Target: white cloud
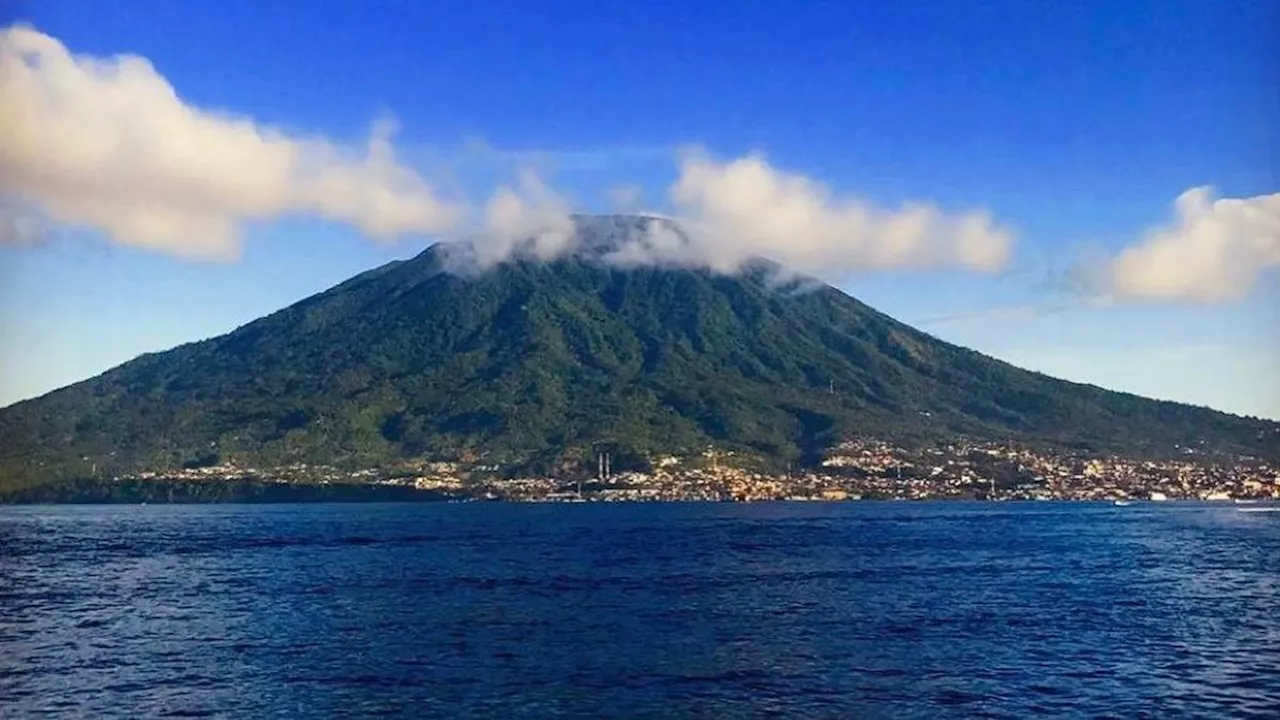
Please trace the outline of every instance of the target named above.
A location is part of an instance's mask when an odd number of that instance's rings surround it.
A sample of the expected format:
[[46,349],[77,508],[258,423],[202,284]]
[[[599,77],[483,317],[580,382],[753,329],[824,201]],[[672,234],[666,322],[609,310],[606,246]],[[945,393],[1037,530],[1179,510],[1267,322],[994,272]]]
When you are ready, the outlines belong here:
[[104,59],[71,54],[58,40],[24,25],[0,30],[0,170],[0,191],[38,206],[52,221],[102,228],[117,242],[196,258],[231,259],[240,253],[240,223],[290,214],[308,214],[353,224],[377,239],[408,233],[433,233],[451,229],[459,217],[459,209],[441,200],[418,174],[396,162],[391,143],[392,123],[377,122],[364,153],[351,152],[323,139],[299,137],[244,119],[189,106],[146,59],[128,54]]
[[453,269],[460,271],[482,270],[515,257],[531,257],[545,260],[555,258],[572,250],[576,239],[570,201],[551,190],[532,170],[520,172],[516,186],[500,186],[485,204],[479,230],[466,243],[451,247],[449,257]]
[[987,212],[976,210],[950,215],[927,203],[909,204],[896,211],[880,208],[856,198],[835,196],[829,189],[805,176],[777,170],[759,156],[751,155],[721,164],[700,153],[691,153],[682,158],[679,175],[669,192],[707,266],[730,272],[754,256],[770,257],[794,269],[827,278],[854,270],[956,267],[982,272],[995,272],[1007,266],[1015,239],[1008,230],[995,225]]
[[[697,152],[682,157],[676,179],[667,192],[676,211],[668,216],[640,210],[643,197],[637,186],[616,186],[608,192],[618,210],[659,219],[644,226],[597,226],[616,245],[602,255],[605,262],[628,267],[647,265],[702,267],[725,273],[738,272],[747,262],[762,258],[775,261],[788,270],[831,279],[855,270],[956,267],[983,272],[999,271],[1009,262],[1013,236],[980,210],[950,215],[929,204],[914,204],[892,212],[852,198],[837,197],[810,178],[777,170],[755,155],[720,164]],[[553,258],[579,249],[582,239],[576,235],[569,202],[546,187],[533,175],[526,172],[518,189],[500,188],[486,204],[482,228],[468,246],[452,250],[455,267],[487,267],[513,257]]]
[[1175,202],[1175,221],[1171,224],[1148,232],[1140,242],[1122,251],[1110,265],[1110,280],[1113,294],[1122,298],[1211,302],[1239,299],[1244,297],[1263,273],[1280,265],[1280,193],[1240,199],[1217,198],[1210,187],[1197,187],[1182,193]]
[[[393,122],[376,122],[366,148],[346,148],[319,137],[302,137],[243,118],[191,106],[145,58],[129,55],[100,58],[72,54],[57,39],[20,24],[0,32],[0,196],[50,222],[97,228],[119,243],[203,259],[237,258],[243,223],[300,214],[353,224],[375,239],[417,233],[470,236],[474,246],[455,255],[483,268],[513,256],[556,257],[576,248],[570,203],[526,170],[514,185],[499,187],[478,212],[442,199],[419,173],[398,161],[392,146]],[[1006,266],[1014,239],[981,210],[951,215],[927,203],[886,210],[854,198],[837,196],[810,178],[775,169],[756,155],[720,164],[705,155],[687,154],[680,160],[678,177],[668,191],[681,232],[664,223],[652,223],[649,232],[628,239],[608,258],[614,262],[696,265],[732,273],[753,257],[765,257],[802,272],[827,278],[859,269],[957,267],[989,273]],[[28,220],[0,208],[0,240],[31,236]],[[639,211],[644,197],[637,186],[618,186],[609,195],[621,211]],[[558,154],[586,166],[618,156],[620,149]],[[644,158],[655,153],[651,147],[626,150]],[[532,159],[508,158],[529,168]],[[481,145],[473,152],[497,154]]]
[[653,219],[640,231],[621,238],[616,247],[604,256],[605,261],[619,267],[658,266],[693,267],[712,267],[726,271],[737,271],[738,267],[716,267],[712,265],[708,251],[709,245],[697,242],[684,223],[678,219],[649,215]]

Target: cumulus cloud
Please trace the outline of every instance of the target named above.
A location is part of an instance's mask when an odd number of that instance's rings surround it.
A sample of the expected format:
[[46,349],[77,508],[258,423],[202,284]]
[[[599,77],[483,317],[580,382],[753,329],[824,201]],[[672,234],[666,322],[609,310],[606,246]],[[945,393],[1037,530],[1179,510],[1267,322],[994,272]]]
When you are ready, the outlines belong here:
[[825,277],[855,270],[954,267],[990,273],[1004,268],[1011,257],[1014,240],[1011,231],[996,225],[989,214],[978,209],[950,215],[927,203],[908,204],[896,210],[882,208],[856,198],[836,196],[829,189],[808,177],[775,169],[760,156],[751,155],[721,164],[702,153],[688,153],[681,161],[678,177],[668,193],[690,231],[703,261],[714,269],[730,272],[757,255],[771,258],[797,270]]
[[1121,298],[1207,302],[1241,299],[1264,272],[1280,266],[1280,193],[1239,199],[1217,198],[1211,187],[1197,187],[1182,193],[1174,203],[1175,218],[1172,223],[1148,232],[1142,240],[1121,252],[1109,266],[1112,293]]
[[20,24],[0,31],[0,175],[0,192],[35,205],[53,221],[99,228],[120,243],[205,259],[230,259],[239,255],[241,223],[292,214],[309,214],[354,225],[377,239],[409,233],[437,233],[455,226],[460,209],[440,199],[421,176],[396,161],[391,141],[395,125],[385,121],[376,124],[366,147],[359,153],[319,138],[299,137],[245,119],[199,108],[186,103],[146,59],[128,54],[104,59],[72,54],[57,39]]
[[617,239],[615,246],[602,257],[607,263],[625,268],[644,266],[707,267],[729,271],[737,270],[738,266],[730,267],[724,266],[716,268],[709,250],[713,247],[712,243],[699,241],[697,235],[690,232],[686,224],[675,218],[650,215],[649,220],[644,226]]
[[531,170],[522,171],[515,186],[500,186],[484,205],[478,231],[472,234],[465,243],[455,244],[448,249],[452,269],[458,271],[482,270],[516,257],[548,260],[563,255],[573,249],[577,239],[569,201],[552,190]]
[[[146,59],[132,55],[94,57],[73,54],[56,39],[24,25],[0,29],[0,200],[0,241],[29,241],[44,232],[31,219],[100,229],[118,243],[202,259],[225,260],[239,256],[243,224],[290,215],[308,215],[351,224],[377,239],[418,232],[472,241],[450,253],[481,269],[511,257],[553,258],[575,250],[580,243],[571,214],[572,204],[528,171],[493,192],[481,208],[446,200],[417,172],[397,159],[392,140],[397,127],[388,119],[375,123],[366,146],[351,149],[319,137],[303,136],[187,103]],[[703,153],[687,153],[679,161],[678,176],[667,192],[677,223],[650,223],[644,231],[622,238],[604,257],[615,264],[674,264],[734,272],[756,257],[770,258],[796,271],[826,277],[860,269],[956,267],[990,273],[1006,266],[1013,238],[982,210],[951,214],[923,202],[890,210],[835,193],[805,176],[778,170],[756,155],[719,163]],[[645,197],[638,186],[622,185],[607,193],[618,211],[640,212]],[[596,150],[588,153],[592,161],[617,155]],[[36,212],[17,214],[12,208],[31,208]]]
[[[652,218],[645,224],[594,223],[591,242],[605,241],[597,257],[610,264],[626,267],[649,265],[705,268],[731,274],[760,259],[777,262],[787,275],[798,272],[827,279],[858,270],[952,267],[991,273],[1007,266],[1014,238],[981,210],[950,215],[929,204],[912,204],[895,211],[881,208],[854,198],[840,197],[806,176],[778,171],[758,156],[748,156],[720,164],[699,151],[682,156],[676,178],[667,193],[675,212],[662,215],[640,209],[643,197],[637,186],[617,186],[608,192],[617,210]],[[469,247],[453,250],[454,256],[472,266],[487,267],[512,257],[551,258],[581,249],[584,238],[570,215],[571,205],[528,173],[518,189],[500,188],[486,204],[481,232],[472,238]]]

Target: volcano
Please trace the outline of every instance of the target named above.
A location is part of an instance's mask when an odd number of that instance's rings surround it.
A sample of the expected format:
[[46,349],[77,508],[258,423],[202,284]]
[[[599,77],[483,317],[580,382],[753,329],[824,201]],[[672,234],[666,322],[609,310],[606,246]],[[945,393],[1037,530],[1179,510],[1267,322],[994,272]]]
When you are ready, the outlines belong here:
[[697,452],[709,445],[737,450],[776,464],[812,463],[842,438],[869,436],[907,445],[958,438],[1020,442],[1096,453],[1172,453],[1178,446],[1276,456],[1277,424],[1050,378],[948,343],[898,322],[833,287],[787,275],[763,260],[732,274],[672,265],[631,265],[610,260],[620,243],[663,219],[630,216],[576,217],[578,250],[551,260],[520,256],[486,269],[458,270],[459,244],[438,243],[412,259],[389,263],[224,335],[134,359],[91,379],[0,410],[0,488],[12,489],[92,473],[120,473],[214,462],[266,467],[302,462],[366,468],[413,458],[465,459],[528,471],[545,471],[590,458],[599,447],[609,447],[617,464],[640,463],[657,455]]

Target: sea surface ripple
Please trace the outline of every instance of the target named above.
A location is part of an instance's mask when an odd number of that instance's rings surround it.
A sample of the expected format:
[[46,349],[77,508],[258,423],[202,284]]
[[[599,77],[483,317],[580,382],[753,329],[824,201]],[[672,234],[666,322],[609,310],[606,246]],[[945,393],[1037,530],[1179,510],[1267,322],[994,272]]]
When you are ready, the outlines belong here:
[[922,503],[866,503],[513,505],[509,504],[0,507],[0,717],[100,717],[909,717],[1280,717],[1280,513],[1245,513],[1230,504]]

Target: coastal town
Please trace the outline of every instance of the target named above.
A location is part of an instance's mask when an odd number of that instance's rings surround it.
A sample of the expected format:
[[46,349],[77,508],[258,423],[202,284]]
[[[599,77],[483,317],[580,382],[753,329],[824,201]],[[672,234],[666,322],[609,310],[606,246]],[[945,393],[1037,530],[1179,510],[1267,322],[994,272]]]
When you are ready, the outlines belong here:
[[1008,445],[959,443],[910,450],[874,440],[849,440],[830,451],[818,465],[779,473],[760,470],[750,456],[712,447],[693,455],[650,458],[644,469],[614,470],[611,454],[598,453],[594,472],[555,477],[506,473],[500,464],[421,460],[355,471],[302,463],[270,468],[240,467],[229,463],[175,470],[143,472],[117,479],[205,482],[250,481],[295,484],[393,486],[433,493],[445,499],[531,502],[636,501],[805,501],[896,500],[1072,501],[1197,500],[1214,501],[1280,499],[1280,465],[1249,457],[1208,456],[1192,448],[1183,448],[1178,460],[1139,460],[1116,457],[1080,457]]

